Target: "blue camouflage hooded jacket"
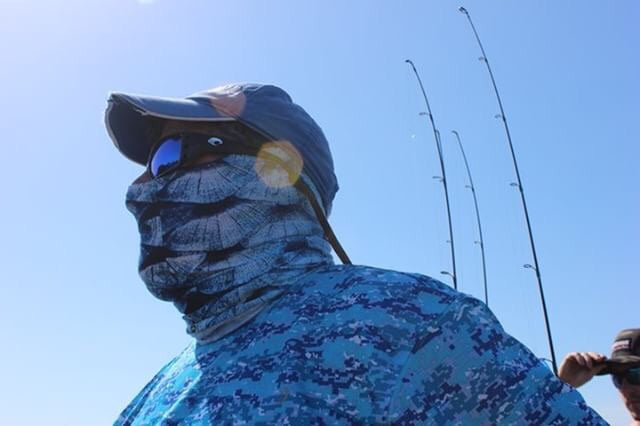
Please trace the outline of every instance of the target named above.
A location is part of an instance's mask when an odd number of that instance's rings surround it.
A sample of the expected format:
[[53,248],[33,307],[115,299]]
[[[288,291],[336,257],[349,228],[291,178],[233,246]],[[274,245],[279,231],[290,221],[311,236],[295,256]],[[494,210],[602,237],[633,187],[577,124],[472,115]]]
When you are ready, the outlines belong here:
[[579,393],[553,376],[550,370],[523,345],[507,334],[484,304],[426,276],[351,265],[323,265],[310,271],[288,289],[286,293],[250,322],[224,338],[208,344],[193,343],[164,367],[146,386],[117,419],[116,425],[303,424],[520,424],[587,425],[606,424],[584,401]]

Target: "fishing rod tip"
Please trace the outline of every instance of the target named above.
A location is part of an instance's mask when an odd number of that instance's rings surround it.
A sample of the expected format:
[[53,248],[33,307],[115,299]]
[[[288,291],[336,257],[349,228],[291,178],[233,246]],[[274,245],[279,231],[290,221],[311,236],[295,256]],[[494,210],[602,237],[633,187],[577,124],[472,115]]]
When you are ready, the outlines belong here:
[[458,8],[459,12],[463,13],[468,14],[467,10],[463,7],[462,6]]

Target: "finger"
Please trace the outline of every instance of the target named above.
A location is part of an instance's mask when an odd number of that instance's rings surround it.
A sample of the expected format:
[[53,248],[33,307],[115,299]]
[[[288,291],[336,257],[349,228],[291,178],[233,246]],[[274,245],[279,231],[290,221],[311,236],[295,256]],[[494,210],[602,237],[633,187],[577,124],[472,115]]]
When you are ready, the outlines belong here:
[[585,356],[581,353],[576,353],[575,358],[576,361],[580,366],[585,367],[587,366],[587,361]]
[[602,363],[595,366],[594,365],[593,373],[596,374],[602,371],[606,366],[606,364]]
[[593,365],[592,359],[589,353],[587,352],[582,352],[581,351],[580,356],[584,362],[582,365],[588,369],[592,369]]
[[579,355],[579,353],[577,352],[572,352],[568,354],[567,354],[565,358],[566,361],[575,363],[577,362],[577,358]]
[[592,370],[593,366],[597,363],[597,354],[593,352],[580,352],[581,355],[585,361],[585,367]]
[[586,365],[589,370],[593,369],[593,359],[590,355],[589,353],[583,353],[583,355],[586,361]]
[[594,362],[595,360],[595,363],[599,363],[603,362],[606,358],[607,357],[602,354],[601,354],[593,352],[588,352],[589,355]]

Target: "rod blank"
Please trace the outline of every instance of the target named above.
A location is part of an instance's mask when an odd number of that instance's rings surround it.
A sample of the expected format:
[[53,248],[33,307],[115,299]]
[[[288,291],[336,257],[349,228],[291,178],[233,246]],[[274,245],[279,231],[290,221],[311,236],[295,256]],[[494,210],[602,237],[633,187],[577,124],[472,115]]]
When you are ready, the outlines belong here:
[[439,131],[436,128],[433,116],[425,90],[417,70],[414,64],[411,60],[407,59],[405,62],[411,65],[417,79],[427,107],[427,114],[429,118],[435,139],[440,166],[441,173],[442,177],[438,177],[442,182],[444,189],[449,230],[449,236],[452,264],[452,273],[444,272],[452,277],[454,287],[457,291],[457,279],[455,255],[452,221],[451,216],[448,189],[443,154]]
[[517,179],[517,183],[510,184],[516,187],[519,191],[526,221],[529,238],[533,259],[533,265],[529,265],[529,269],[535,270],[543,312],[544,319],[552,363],[553,371],[557,376],[557,365],[546,305],[538,260],[525,197],[516,157],[506,117],[495,79],[485,51],[469,13],[463,6],[458,10],[466,16],[474,34],[481,51],[482,55],[479,59],[486,65],[495,93],[500,110],[500,114],[495,116],[502,120],[506,134]]
[[457,131],[453,130],[451,131],[456,137],[464,162],[468,178],[470,184],[465,186],[470,189],[473,196],[475,210],[479,237],[479,241],[477,241],[481,251],[483,275],[484,289],[485,303],[488,307],[488,291],[485,256],[484,243],[477,197],[470,169],[464,149],[459,135]]

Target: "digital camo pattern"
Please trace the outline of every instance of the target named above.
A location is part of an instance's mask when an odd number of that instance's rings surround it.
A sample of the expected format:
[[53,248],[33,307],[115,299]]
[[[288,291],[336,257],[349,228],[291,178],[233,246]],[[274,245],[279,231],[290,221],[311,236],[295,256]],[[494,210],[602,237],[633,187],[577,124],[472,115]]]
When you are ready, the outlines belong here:
[[193,343],[161,370],[122,413],[115,425],[299,424],[304,425],[343,424],[504,424],[591,425],[606,424],[584,401],[578,392],[558,380],[527,348],[505,333],[490,311],[480,302],[428,277],[360,266],[321,266],[289,288],[285,294],[251,321],[218,341],[207,344]]

